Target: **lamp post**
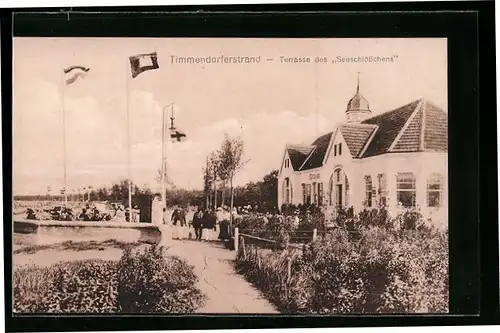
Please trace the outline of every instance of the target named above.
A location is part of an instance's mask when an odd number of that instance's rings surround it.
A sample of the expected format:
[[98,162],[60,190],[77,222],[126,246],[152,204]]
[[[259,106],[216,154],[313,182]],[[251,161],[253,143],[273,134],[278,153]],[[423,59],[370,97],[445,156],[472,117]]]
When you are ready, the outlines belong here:
[[174,102],[164,106],[162,110],[162,143],[161,147],[162,151],[162,155],[161,176],[161,188],[162,194],[161,192],[162,208],[162,222],[163,224],[166,206],[166,188],[165,184],[166,180],[166,158],[165,143],[167,134],[166,119],[167,121],[166,111],[168,107],[171,107],[173,113],[173,108]]

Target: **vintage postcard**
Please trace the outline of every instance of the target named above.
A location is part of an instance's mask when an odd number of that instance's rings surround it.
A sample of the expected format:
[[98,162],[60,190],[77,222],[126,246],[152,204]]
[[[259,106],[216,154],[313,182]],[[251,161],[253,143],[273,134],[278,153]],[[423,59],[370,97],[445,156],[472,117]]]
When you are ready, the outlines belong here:
[[14,194],[13,305],[14,314],[180,314],[401,314],[449,312],[448,241],[448,133],[447,40],[443,38],[325,38],[319,39],[209,38],[24,38],[13,39],[13,190]]

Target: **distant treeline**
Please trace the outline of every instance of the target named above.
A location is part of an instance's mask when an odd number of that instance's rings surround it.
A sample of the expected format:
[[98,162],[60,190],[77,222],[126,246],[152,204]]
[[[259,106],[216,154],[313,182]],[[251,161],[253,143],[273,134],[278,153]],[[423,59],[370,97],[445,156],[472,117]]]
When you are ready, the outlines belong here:
[[[277,204],[277,179],[278,171],[276,170],[264,177],[261,181],[255,182],[250,182],[243,186],[234,187],[234,206],[245,206],[250,205],[253,207],[258,206],[260,210],[272,210],[276,208]],[[116,202],[128,207],[128,182],[125,180],[106,188],[105,187],[94,189],[84,194],[80,193],[79,195],[74,193],[68,194],[68,201],[81,201],[90,199],[90,201],[103,201]],[[167,206],[205,206],[207,201],[206,192],[201,190],[189,190],[176,188],[166,190],[167,202]],[[140,206],[143,198],[156,195],[160,196],[159,192],[153,192],[148,188],[141,188],[137,186],[133,186],[132,197],[132,206]],[[24,201],[61,201],[64,199],[63,195],[16,195],[13,200]],[[218,205],[223,204],[222,195],[222,191],[218,191]],[[213,192],[209,194],[209,204],[213,205]],[[227,199],[225,204],[228,204]]]

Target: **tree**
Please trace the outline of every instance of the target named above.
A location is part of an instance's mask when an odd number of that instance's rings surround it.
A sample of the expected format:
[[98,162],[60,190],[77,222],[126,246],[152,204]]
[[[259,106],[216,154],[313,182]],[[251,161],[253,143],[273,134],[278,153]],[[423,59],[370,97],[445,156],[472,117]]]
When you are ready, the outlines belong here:
[[103,201],[107,200],[108,198],[108,193],[106,188],[100,188],[99,190],[98,188],[97,194],[98,200]]
[[203,169],[204,185],[205,193],[207,196],[206,200],[210,203],[212,202],[212,192],[211,190],[213,186],[213,204],[215,209],[217,206],[217,181],[219,161],[216,150],[210,153],[207,159],[207,166]]
[[212,188],[215,184],[215,169],[217,162],[216,158],[215,153],[211,153],[209,157],[207,157],[206,166],[202,169],[203,175],[203,179],[204,185],[203,190],[205,194],[205,198],[206,202],[205,204],[207,209],[209,207],[212,201],[211,198]]
[[224,185],[229,181],[230,185],[230,221],[232,224],[232,215],[234,202],[233,181],[235,174],[243,167],[246,162],[243,159],[244,146],[243,141],[239,138],[233,138],[226,134],[225,137],[219,150],[217,155],[218,167],[218,174]]
[[274,210],[278,209],[277,205],[278,205],[277,199],[278,191],[278,178],[279,170],[272,170],[268,175],[264,176],[263,180],[260,185],[261,189],[261,193],[264,200],[263,204],[267,210]]

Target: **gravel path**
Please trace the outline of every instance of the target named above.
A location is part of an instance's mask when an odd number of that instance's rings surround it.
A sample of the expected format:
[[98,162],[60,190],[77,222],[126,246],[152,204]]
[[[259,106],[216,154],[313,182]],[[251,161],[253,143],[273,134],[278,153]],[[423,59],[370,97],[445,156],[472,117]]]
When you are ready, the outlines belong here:
[[172,240],[167,253],[172,255],[176,255],[187,260],[187,262],[195,267],[195,272],[199,278],[199,289],[209,297],[205,306],[196,312],[200,313],[233,313],[256,314],[275,314],[279,312],[260,294],[261,293],[234,270],[233,263],[235,256],[235,252],[227,250],[219,242],[200,242],[192,240]]

